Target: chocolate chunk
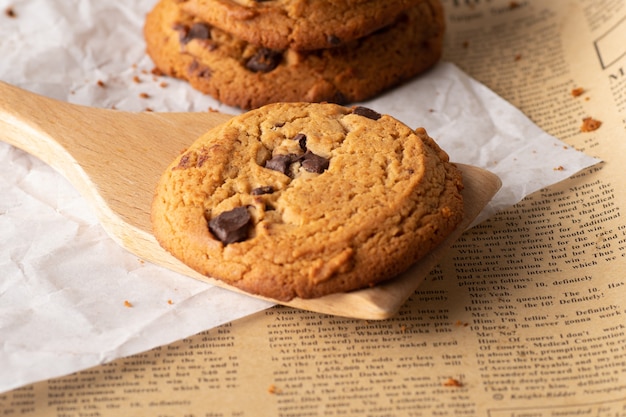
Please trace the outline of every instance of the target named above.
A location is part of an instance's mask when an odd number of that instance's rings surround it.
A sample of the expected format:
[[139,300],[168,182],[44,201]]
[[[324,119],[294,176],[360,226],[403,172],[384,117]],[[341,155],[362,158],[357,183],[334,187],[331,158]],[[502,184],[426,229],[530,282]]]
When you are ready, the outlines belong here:
[[381,114],[377,112],[366,107],[360,106],[358,106],[354,108],[353,113],[373,120],[377,120],[381,118]]
[[231,243],[240,242],[246,240],[248,237],[248,229],[251,222],[251,217],[246,207],[240,207],[224,212],[209,221],[209,231],[224,244],[227,245]]
[[200,39],[205,40],[211,38],[210,28],[207,24],[201,23],[194,23],[191,27],[180,24],[176,24],[173,28],[179,32],[179,40],[182,45],[189,43],[192,39]]
[[172,168],[173,170],[180,169],[187,169],[195,167],[200,168],[209,160],[209,156],[208,152],[205,148],[201,148],[201,149],[184,153],[180,158],[179,162],[176,166]]
[[304,169],[309,172],[317,173],[321,173],[328,169],[329,165],[329,160],[325,158],[315,154],[308,150],[304,155],[301,164]]
[[274,188],[271,186],[263,186],[253,189],[251,192],[252,195],[257,195],[270,194],[274,192]]
[[282,58],[282,53],[266,48],[261,48],[246,62],[246,68],[254,72],[269,72],[276,68],[280,62]]
[[212,75],[212,71],[211,69],[207,67],[204,67],[197,71],[197,76],[203,78],[210,78]]
[[341,44],[341,39],[335,35],[331,35],[333,34],[327,36],[327,41],[330,46],[337,46]]
[[191,162],[190,160],[191,156],[189,153],[185,153],[187,154],[182,155],[178,164],[174,169],[186,169],[190,167],[191,167]]
[[336,104],[344,104],[349,102],[350,101],[341,91],[337,91],[327,100],[329,101]]
[[194,23],[190,28],[187,35],[191,39],[210,39],[211,37],[210,26],[204,23]]
[[289,175],[289,168],[292,163],[296,160],[297,156],[289,154],[291,155],[277,155],[273,156],[270,160],[266,160],[265,167],[266,168],[280,172],[286,175]]
[[298,141],[300,149],[301,149],[304,151],[306,151],[307,147],[306,143],[307,139],[306,135],[299,133],[293,139],[294,141]]
[[204,149],[202,149],[198,154],[198,158],[196,164],[196,165],[198,168],[202,167],[207,160],[209,160],[209,156],[207,151]]
[[190,76],[195,74],[197,76],[205,78],[210,78],[212,74],[212,70],[209,68],[198,63],[198,61],[194,60],[193,61],[189,66],[188,65],[187,71]]

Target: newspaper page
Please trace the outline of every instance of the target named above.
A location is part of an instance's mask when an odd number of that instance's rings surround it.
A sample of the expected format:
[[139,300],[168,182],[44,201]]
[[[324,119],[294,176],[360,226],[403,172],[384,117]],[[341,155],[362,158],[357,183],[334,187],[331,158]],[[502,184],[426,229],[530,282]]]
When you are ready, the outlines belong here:
[[543,129],[575,147],[600,158],[605,162],[533,195],[465,233],[395,317],[382,321],[366,321],[322,315],[279,306],[156,349],[61,378],[40,382],[0,395],[0,416],[45,416],[68,417],[107,416],[444,416],[626,416],[626,235],[626,224],[623,219],[626,196],[623,163],[626,159],[626,17],[626,0],[565,0],[553,1],[445,0],[449,32],[444,56],[518,107]]

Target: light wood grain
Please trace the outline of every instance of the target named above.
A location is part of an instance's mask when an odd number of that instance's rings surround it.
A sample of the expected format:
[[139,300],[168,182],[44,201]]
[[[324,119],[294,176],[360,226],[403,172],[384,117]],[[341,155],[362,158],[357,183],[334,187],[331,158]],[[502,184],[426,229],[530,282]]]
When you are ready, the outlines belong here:
[[[9,143],[39,158],[54,168],[71,182],[94,209],[103,227],[116,242],[141,258],[194,278],[241,293],[241,291],[211,278],[200,275],[183,264],[160,247],[151,232],[149,212],[154,189],[159,178],[169,163],[198,137],[209,129],[230,119],[232,116],[215,112],[199,113],[134,113],[80,106],[43,97],[0,82],[0,139]],[[425,278],[432,268],[499,189],[500,181],[495,175],[475,167],[459,165],[464,174],[466,215],[463,224],[435,251],[409,271],[383,285],[343,294],[335,294],[311,300],[295,299],[283,304],[298,308],[335,315],[366,319],[383,319],[394,315]]]

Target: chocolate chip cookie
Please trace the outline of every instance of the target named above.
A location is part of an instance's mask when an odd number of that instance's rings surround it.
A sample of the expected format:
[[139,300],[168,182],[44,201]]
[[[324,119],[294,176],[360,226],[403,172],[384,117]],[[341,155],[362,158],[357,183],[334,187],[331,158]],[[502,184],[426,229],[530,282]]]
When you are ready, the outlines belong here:
[[284,301],[297,297],[310,298],[367,287],[394,277],[429,252],[453,230],[463,217],[462,182],[460,171],[448,161],[448,157],[422,128],[413,130],[393,118],[362,107],[350,108],[328,103],[277,103],[247,112],[207,132],[171,163],[158,183],[152,208],[153,231],[161,245],[184,263],[199,272],[250,293]]
[[324,49],[338,46],[368,35],[392,23],[403,13],[425,0],[284,0],[261,1],[255,0],[185,0],[180,3],[184,11],[216,27],[250,43],[272,49],[281,50],[287,49],[302,50]]
[[425,0],[401,13],[392,24],[369,35],[346,43],[338,47],[306,51],[297,51],[293,49],[273,49],[251,44],[184,11],[181,3],[175,0],[161,0],[147,16],[144,30],[148,53],[161,73],[186,80],[195,88],[228,105],[249,109],[275,102],[321,102],[348,103],[366,100],[430,68],[440,59],[444,29],[443,12],[438,0]]

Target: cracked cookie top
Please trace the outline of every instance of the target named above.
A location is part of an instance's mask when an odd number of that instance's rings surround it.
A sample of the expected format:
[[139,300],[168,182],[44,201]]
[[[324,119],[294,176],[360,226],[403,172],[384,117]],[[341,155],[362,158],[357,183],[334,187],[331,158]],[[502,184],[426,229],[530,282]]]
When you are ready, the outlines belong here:
[[295,297],[310,298],[367,287],[394,277],[429,252],[453,230],[463,217],[462,182],[460,172],[422,128],[413,130],[391,117],[363,107],[348,108],[332,104],[278,103],[247,112],[208,132],[196,141],[167,168],[158,185],[152,209],[153,231],[162,246],[183,262],[199,272],[251,293],[282,301]]

